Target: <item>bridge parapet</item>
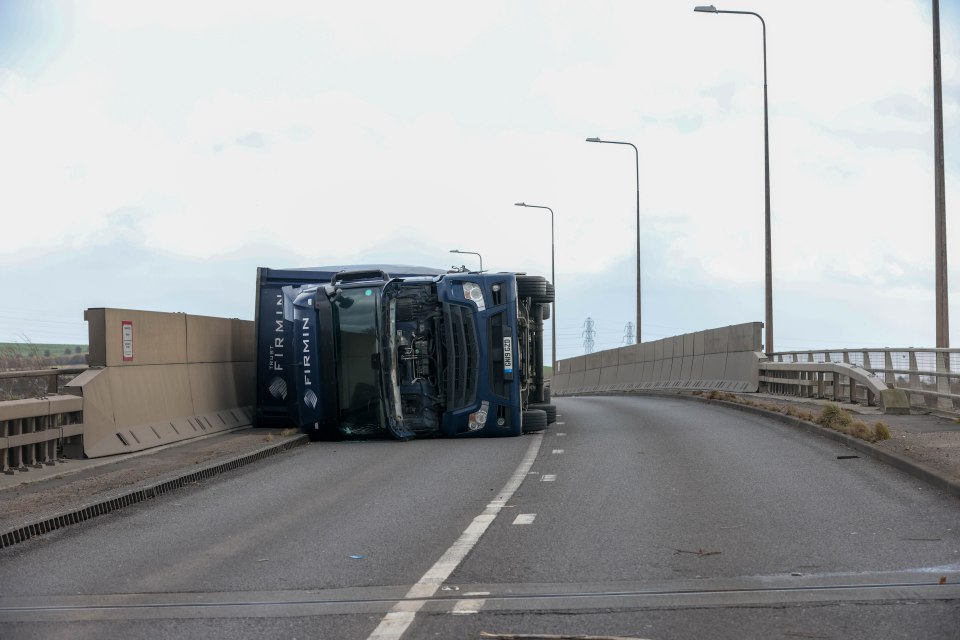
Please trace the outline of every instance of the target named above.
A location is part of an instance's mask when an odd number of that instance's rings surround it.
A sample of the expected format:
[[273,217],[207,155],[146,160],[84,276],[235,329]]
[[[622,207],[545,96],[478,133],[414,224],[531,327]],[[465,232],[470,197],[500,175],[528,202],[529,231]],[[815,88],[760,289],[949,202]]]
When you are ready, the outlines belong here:
[[[888,389],[898,389],[909,407],[960,415],[960,349],[912,348],[885,348],[815,350],[782,352],[772,354],[772,363],[795,364],[847,364],[870,373]],[[833,388],[831,393],[823,389],[818,390],[821,398],[826,394],[856,402],[870,402],[867,389],[855,381],[851,389],[849,377],[842,374],[830,377],[819,383]],[[812,393],[811,380],[786,383],[781,373],[780,380],[769,382],[772,391],[794,395],[808,395]]]
[[559,396],[577,393],[642,390],[701,390],[756,391],[758,387],[762,323],[756,322],[702,331],[590,354],[558,361],[552,382],[551,393]]
[[85,456],[95,457],[136,451],[229,429],[252,424],[254,388],[254,340],[253,323],[249,321],[174,313],[99,308],[86,311],[90,340],[90,368],[68,384],[67,391],[83,397],[83,439]]

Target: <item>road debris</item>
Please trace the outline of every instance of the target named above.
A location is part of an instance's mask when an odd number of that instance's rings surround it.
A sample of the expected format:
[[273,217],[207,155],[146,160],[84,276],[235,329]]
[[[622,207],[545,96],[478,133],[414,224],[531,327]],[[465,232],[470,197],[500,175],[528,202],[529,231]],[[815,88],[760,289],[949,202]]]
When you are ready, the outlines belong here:
[[703,557],[715,555],[719,555],[723,552],[717,551],[707,551],[701,548],[695,551],[674,548],[674,555],[686,554],[695,555],[699,557]]
[[367,556],[356,554],[348,556],[348,558],[356,560],[359,559],[365,559],[366,557]]

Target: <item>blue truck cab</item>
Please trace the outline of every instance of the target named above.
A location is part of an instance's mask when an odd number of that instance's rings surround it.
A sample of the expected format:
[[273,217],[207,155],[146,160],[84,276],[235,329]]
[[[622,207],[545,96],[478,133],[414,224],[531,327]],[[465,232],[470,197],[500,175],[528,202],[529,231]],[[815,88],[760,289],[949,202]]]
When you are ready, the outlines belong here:
[[256,326],[257,342],[257,424],[267,426],[295,425],[316,440],[391,436],[395,438],[513,436],[547,427],[549,405],[544,405],[543,352],[543,318],[548,315],[553,290],[543,278],[511,273],[484,273],[388,265],[364,265],[305,269],[258,269]]

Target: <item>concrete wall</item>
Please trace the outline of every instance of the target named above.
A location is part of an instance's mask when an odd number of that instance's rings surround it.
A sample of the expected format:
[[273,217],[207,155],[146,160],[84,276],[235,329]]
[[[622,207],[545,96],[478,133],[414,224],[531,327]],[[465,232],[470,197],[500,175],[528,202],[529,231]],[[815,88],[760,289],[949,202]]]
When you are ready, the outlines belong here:
[[648,389],[679,390],[719,390],[754,392],[758,389],[759,370],[758,365],[761,354],[762,323],[757,322],[730,326],[677,336],[558,361],[551,385],[551,393],[558,396],[575,393]]
[[141,450],[252,423],[252,406],[254,402],[254,322],[183,314],[97,308],[85,312],[89,333],[91,368],[67,385],[70,392],[83,397],[84,452],[89,458]]

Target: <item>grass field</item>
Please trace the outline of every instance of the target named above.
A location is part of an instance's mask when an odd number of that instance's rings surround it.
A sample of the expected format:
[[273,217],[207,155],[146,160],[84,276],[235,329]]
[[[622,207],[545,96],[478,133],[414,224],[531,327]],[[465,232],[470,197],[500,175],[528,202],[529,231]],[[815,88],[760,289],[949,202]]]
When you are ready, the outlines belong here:
[[25,357],[33,355],[43,355],[49,352],[50,356],[81,354],[89,353],[88,345],[64,344],[19,343],[0,342],[0,353],[6,353]]

